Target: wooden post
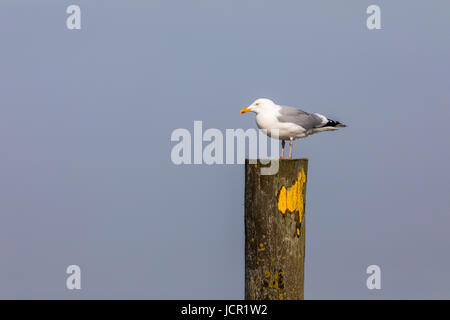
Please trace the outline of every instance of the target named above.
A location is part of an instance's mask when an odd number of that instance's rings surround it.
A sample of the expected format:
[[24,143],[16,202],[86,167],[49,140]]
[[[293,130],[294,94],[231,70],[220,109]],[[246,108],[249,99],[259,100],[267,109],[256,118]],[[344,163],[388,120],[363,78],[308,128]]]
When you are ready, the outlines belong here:
[[304,213],[308,159],[280,160],[278,173],[271,175],[261,175],[261,163],[251,164],[247,158],[245,170],[245,299],[304,299],[304,269],[305,247],[305,222]]

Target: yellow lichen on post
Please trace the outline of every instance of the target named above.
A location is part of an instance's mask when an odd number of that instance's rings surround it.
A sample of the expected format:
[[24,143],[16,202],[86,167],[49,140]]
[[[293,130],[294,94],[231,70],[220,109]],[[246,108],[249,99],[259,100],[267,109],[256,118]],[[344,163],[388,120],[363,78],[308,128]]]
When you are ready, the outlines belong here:
[[298,183],[298,189],[299,187],[298,194],[299,192],[298,200],[297,209],[299,213],[299,220],[300,224],[302,221],[304,210],[304,201],[303,192],[304,186],[306,182],[306,176],[303,169],[302,170],[299,174]]
[[296,210],[299,214],[299,222],[301,223],[303,218],[304,206],[303,191],[306,180],[306,176],[303,169],[299,173],[298,178],[292,186],[288,189],[284,186],[281,187],[278,197],[278,208],[281,213],[284,214],[288,211],[293,214]]
[[280,191],[278,201],[278,210],[284,214],[286,213],[287,205],[287,191],[285,187],[283,186]]
[[290,212],[294,212],[295,211],[298,204],[298,190],[297,181],[287,192],[287,207]]

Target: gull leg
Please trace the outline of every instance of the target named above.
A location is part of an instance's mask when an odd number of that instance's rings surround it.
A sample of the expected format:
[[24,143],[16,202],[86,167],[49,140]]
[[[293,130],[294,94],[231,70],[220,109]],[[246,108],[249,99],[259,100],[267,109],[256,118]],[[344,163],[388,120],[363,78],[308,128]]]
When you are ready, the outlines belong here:
[[291,137],[290,142],[290,148],[289,155],[289,159],[292,159],[293,142],[293,140]]
[[281,147],[282,145],[281,153],[281,157],[279,158],[283,159],[286,157],[284,157],[285,149],[285,140],[282,140]]

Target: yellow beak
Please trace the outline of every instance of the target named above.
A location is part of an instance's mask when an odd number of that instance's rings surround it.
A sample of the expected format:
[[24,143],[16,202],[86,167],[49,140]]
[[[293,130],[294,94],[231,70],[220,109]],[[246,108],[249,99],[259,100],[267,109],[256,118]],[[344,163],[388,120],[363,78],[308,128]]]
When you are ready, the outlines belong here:
[[252,108],[248,107],[244,108],[239,112],[242,114],[248,112],[252,110]]

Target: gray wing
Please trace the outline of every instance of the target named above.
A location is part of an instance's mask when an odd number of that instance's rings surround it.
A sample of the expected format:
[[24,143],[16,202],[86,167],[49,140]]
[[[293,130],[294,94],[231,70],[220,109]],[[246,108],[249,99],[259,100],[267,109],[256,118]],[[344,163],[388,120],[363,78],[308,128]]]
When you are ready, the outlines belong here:
[[314,114],[311,114],[299,109],[293,107],[285,106],[281,106],[280,115],[276,118],[281,122],[289,122],[294,123],[306,129],[307,130],[311,130],[315,128],[321,127],[323,124],[321,118]]

